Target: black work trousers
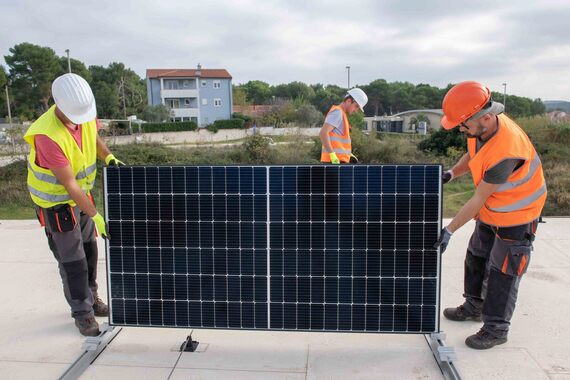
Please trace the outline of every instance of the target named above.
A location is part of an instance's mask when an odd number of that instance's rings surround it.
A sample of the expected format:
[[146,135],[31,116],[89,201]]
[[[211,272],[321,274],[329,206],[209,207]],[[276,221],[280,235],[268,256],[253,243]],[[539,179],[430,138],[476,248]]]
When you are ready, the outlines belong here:
[[537,222],[511,227],[494,227],[477,220],[475,229],[470,240],[465,259],[464,296],[466,300],[464,305],[468,312],[481,312],[483,317],[484,329],[494,336],[500,338],[507,336],[512,316],[515,308],[520,281],[522,276],[526,271],[529,265]]
[[36,212],[40,220],[45,226],[45,231],[50,249],[58,263],[60,276],[62,280],[64,295],[71,309],[71,317],[81,319],[94,316],[93,305],[94,301],[97,296],[97,266],[98,254],[95,225],[91,218],[82,212],[77,206],[71,208],[68,204],[47,208],[36,207]]

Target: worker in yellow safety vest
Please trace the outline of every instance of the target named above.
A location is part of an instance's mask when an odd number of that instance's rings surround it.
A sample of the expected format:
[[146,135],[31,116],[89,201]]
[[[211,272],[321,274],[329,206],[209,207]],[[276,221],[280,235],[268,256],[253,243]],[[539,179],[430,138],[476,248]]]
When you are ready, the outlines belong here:
[[453,168],[443,173],[441,182],[445,183],[470,171],[476,188],[473,196],[442,231],[435,247],[445,251],[452,234],[471,219],[476,218],[476,226],[468,246],[465,261],[464,292],[465,302],[458,307],[445,309],[443,313],[446,318],[456,321],[476,320],[484,323],[480,331],[466,339],[466,345],[475,349],[487,349],[506,342],[511,320],[514,311],[520,281],[529,264],[537,224],[547,197],[547,192],[541,161],[528,136],[513,120],[503,114],[505,106],[492,100],[490,90],[477,82],[467,81],[452,87],[444,97],[442,125],[446,129],[452,129],[458,126],[468,139],[468,151]]
[[100,333],[98,323],[93,316],[108,316],[108,307],[99,297],[97,291],[97,264],[98,252],[96,238],[96,230],[105,238],[107,234],[104,218],[96,210],[91,193],[96,176],[96,158],[101,158],[109,165],[125,165],[111,153],[97,133],[99,123],[96,117],[96,104],[90,85],[79,75],[69,73],[56,78],[52,84],[52,94],[55,104],[29,127],[24,137],[29,146],[27,185],[31,197],[36,206],[36,214],[45,231],[49,246],[58,263],[65,297],[71,309],[71,314],[80,333],[87,336],[95,336]]
[[368,100],[368,98],[364,91],[359,88],[353,88],[348,91],[342,103],[334,105],[330,108],[320,132],[320,137],[322,145],[321,158],[321,162],[334,164],[349,163],[352,159],[357,161],[356,157],[352,154],[352,149],[350,133],[350,125],[348,120],[348,116],[360,110],[362,111]]

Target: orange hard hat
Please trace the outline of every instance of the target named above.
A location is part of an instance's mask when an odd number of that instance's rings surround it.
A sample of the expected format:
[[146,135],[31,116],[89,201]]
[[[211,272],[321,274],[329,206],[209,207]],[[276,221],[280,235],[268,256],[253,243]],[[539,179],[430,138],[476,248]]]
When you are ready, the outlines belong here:
[[446,129],[452,129],[459,125],[477,113],[491,101],[491,93],[489,89],[478,82],[472,81],[466,81],[457,84],[448,91],[443,100],[442,106],[444,115],[441,121],[442,126]]

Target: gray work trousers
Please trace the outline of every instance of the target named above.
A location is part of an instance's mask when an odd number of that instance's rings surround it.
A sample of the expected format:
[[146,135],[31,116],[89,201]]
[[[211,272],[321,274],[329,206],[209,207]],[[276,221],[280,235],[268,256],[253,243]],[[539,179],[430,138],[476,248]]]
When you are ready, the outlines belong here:
[[482,314],[484,324],[483,329],[498,338],[506,337],[508,333],[512,316],[515,308],[520,281],[529,264],[537,221],[523,225],[511,227],[494,227],[477,220],[476,226],[469,243],[465,260],[464,287],[465,307],[468,312],[477,312]]
[[45,231],[50,249],[58,263],[65,297],[71,309],[71,317],[81,319],[94,316],[93,304],[97,294],[98,285],[96,281],[98,252],[97,247],[95,225],[91,218],[82,212],[77,206],[73,207],[66,205],[60,205],[47,209],[36,207],[36,212],[41,222],[45,223]]

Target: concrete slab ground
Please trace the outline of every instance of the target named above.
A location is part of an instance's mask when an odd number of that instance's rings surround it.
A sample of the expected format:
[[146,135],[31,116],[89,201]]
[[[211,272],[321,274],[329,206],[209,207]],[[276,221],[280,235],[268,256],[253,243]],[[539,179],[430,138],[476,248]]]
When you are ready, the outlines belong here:
[[[179,354],[178,348],[190,330],[168,329],[124,328],[81,377],[87,379],[410,379],[441,379],[442,375],[423,336],[409,335],[352,334],[195,330],[193,337],[201,342],[200,352]],[[546,223],[540,225],[529,270],[522,282],[508,343],[488,351],[477,351],[466,348],[464,338],[480,329],[480,323],[441,321],[442,330],[447,334],[447,344],[455,348],[458,356],[456,364],[464,379],[539,379],[570,380],[570,331],[567,318],[570,313],[570,218],[546,218]],[[55,379],[80,355],[83,341],[73,324],[62,291],[56,264],[48,248],[42,231],[35,220],[0,221],[0,379]],[[443,258],[442,307],[455,306],[462,302],[463,256],[473,226],[471,222],[455,234]],[[106,294],[105,261],[101,241],[99,266],[101,294]]]

